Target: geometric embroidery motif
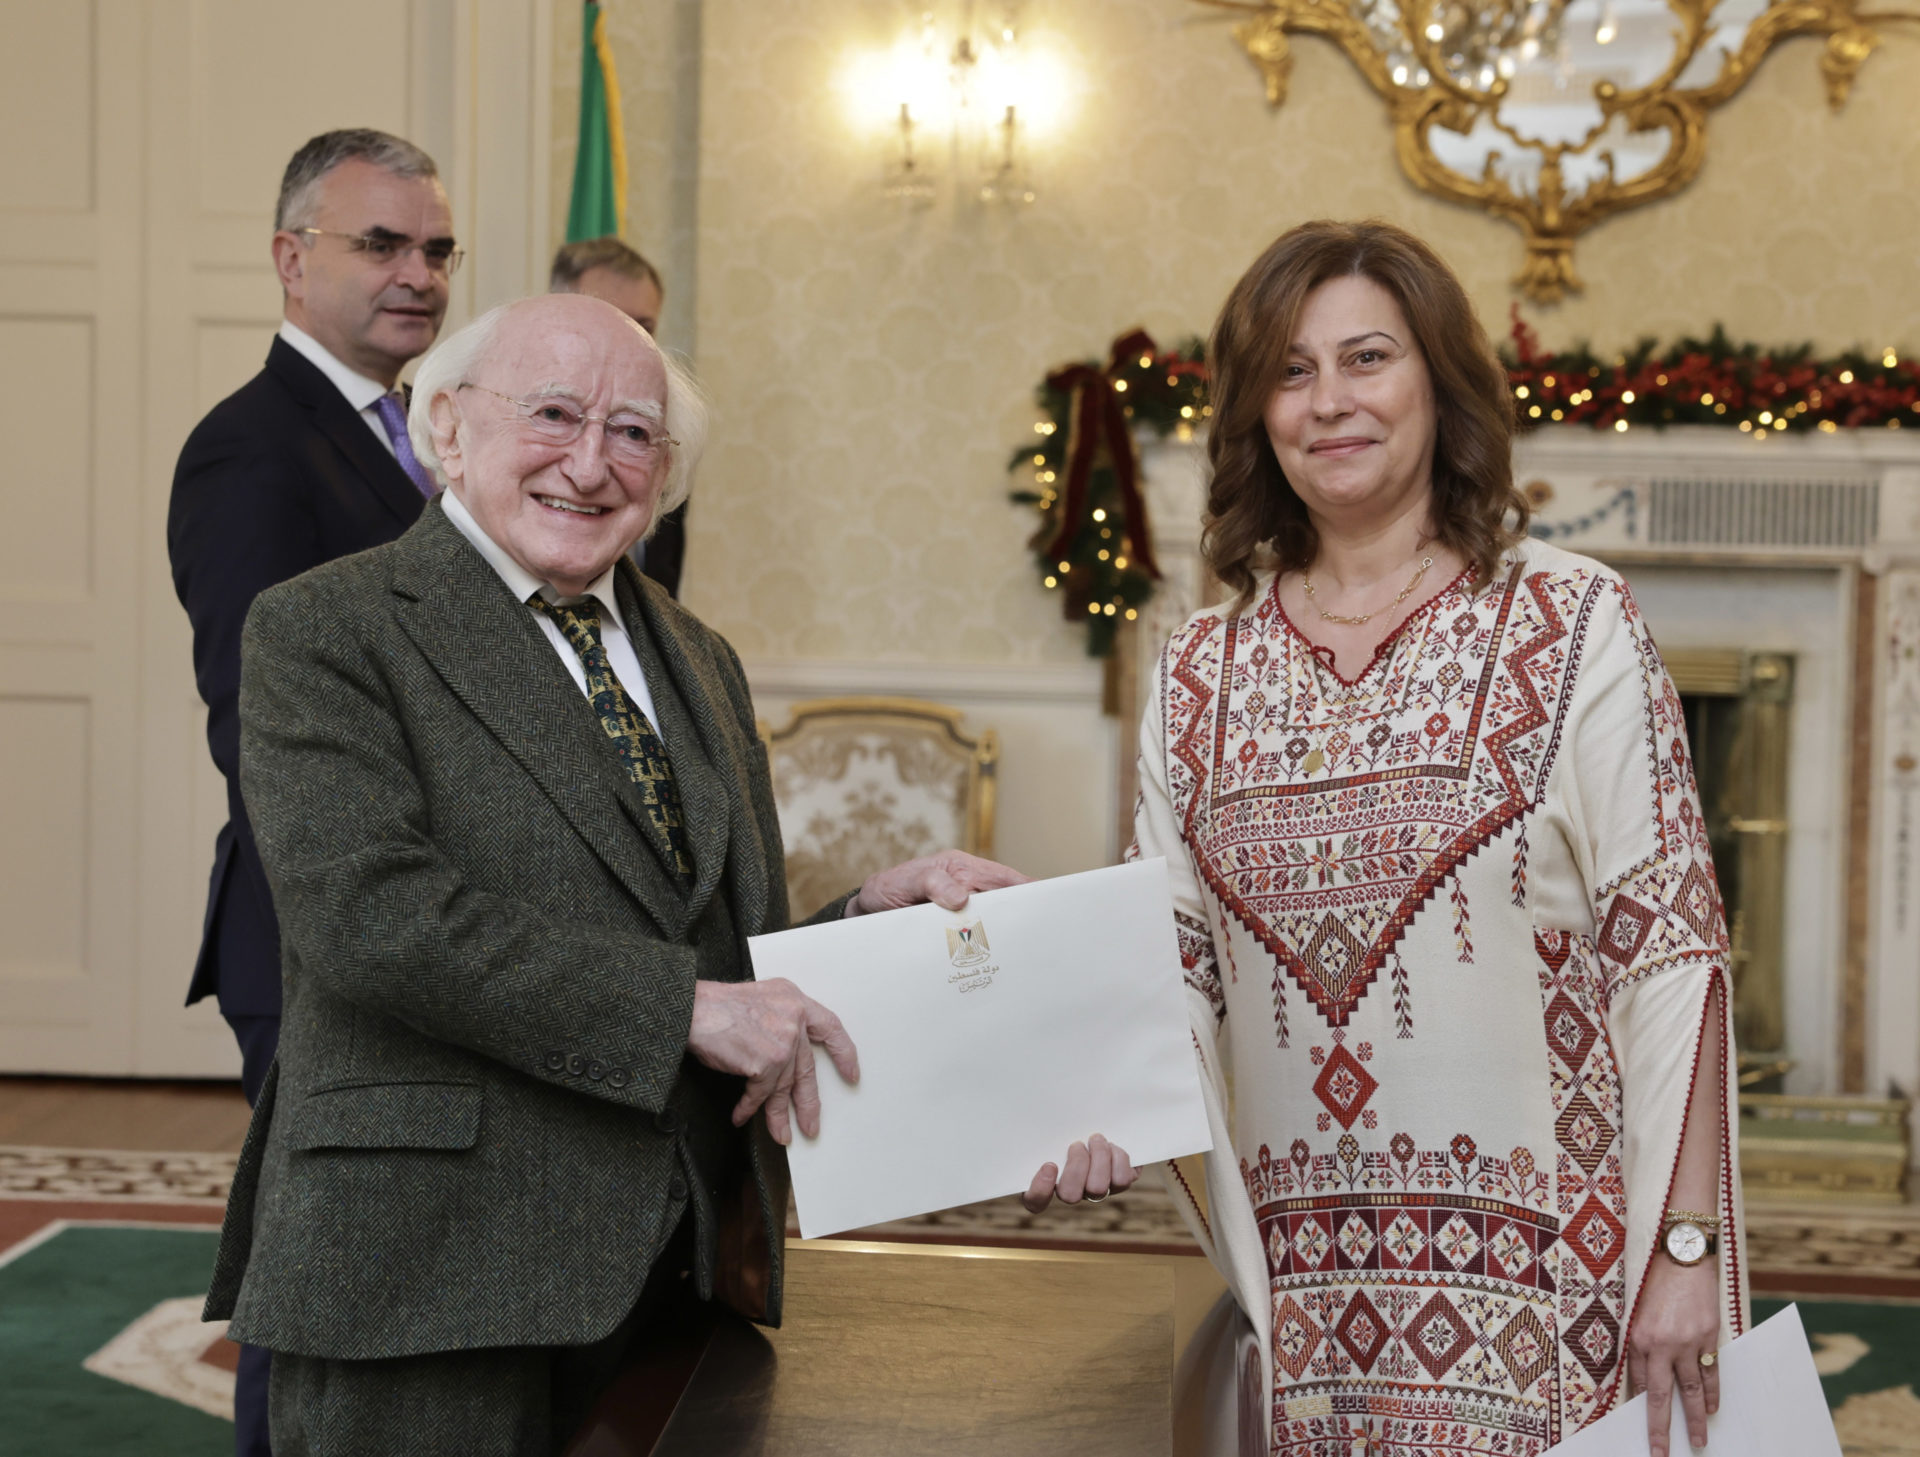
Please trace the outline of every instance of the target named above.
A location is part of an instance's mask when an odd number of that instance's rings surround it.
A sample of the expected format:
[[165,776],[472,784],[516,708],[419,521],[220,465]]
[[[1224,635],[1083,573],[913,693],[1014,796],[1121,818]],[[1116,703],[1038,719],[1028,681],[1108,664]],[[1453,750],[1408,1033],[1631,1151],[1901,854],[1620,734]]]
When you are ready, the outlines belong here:
[[1315,1219],[1309,1216],[1297,1230],[1293,1242],[1293,1249],[1302,1265],[1309,1270],[1318,1266],[1332,1247],[1332,1242],[1325,1228]]
[[1464,1219],[1456,1213],[1434,1236],[1434,1247],[1457,1269],[1463,1268],[1471,1262],[1481,1247],[1481,1238]]
[[[1555,723],[1567,711],[1569,624],[1560,613],[1582,586],[1541,573],[1523,580],[1519,562],[1488,590],[1475,591],[1468,572],[1406,622],[1358,681],[1330,678],[1312,657],[1270,588],[1254,612],[1196,618],[1168,647],[1162,681],[1170,793],[1201,877],[1218,898],[1228,925],[1244,926],[1297,983],[1329,1027],[1345,1027],[1416,916],[1470,859],[1519,822],[1538,800],[1551,768]],[[1404,990],[1397,986],[1402,1035],[1407,1024]],[[1448,634],[1454,621],[1473,624],[1466,633]]]
[[1427,1243],[1426,1236],[1417,1223],[1403,1211],[1390,1224],[1384,1234],[1384,1243],[1387,1250],[1401,1266],[1411,1266]]
[[1595,1173],[1615,1139],[1615,1131],[1609,1122],[1582,1092],[1577,1094],[1564,1110],[1555,1125],[1559,1143],[1590,1177]]
[[1342,1225],[1339,1235],[1339,1246],[1344,1257],[1354,1267],[1362,1267],[1377,1242],[1373,1232],[1361,1215],[1356,1212]]
[[1292,1297],[1288,1295],[1274,1310],[1274,1353],[1276,1361],[1293,1379],[1298,1380],[1306,1370],[1323,1337],[1318,1326]]
[[1343,1045],[1338,1045],[1313,1085],[1314,1092],[1344,1128],[1350,1130],[1378,1086],[1378,1082]]
[[1322,921],[1316,933],[1306,947],[1302,959],[1306,967],[1334,1002],[1340,1002],[1368,950],[1342,923],[1338,916],[1330,913]]
[[1508,1279],[1517,1279],[1533,1261],[1532,1251],[1527,1240],[1511,1222],[1502,1225],[1498,1233],[1488,1243],[1488,1253]]
[[1712,878],[1702,868],[1697,860],[1690,865],[1677,890],[1674,902],[1674,909],[1704,944],[1715,945],[1717,934],[1716,927],[1722,914],[1717,887]]
[[1531,1310],[1524,1308],[1494,1339],[1494,1347],[1519,1388],[1524,1392],[1549,1369],[1553,1360],[1551,1338],[1544,1325]]
[[1578,1072],[1598,1033],[1594,1026],[1563,988],[1546,1009],[1546,1028],[1549,1046],[1571,1072]]
[[1357,1290],[1333,1333],[1364,1374],[1369,1373],[1389,1338],[1388,1327],[1364,1291]]
[[1619,1327],[1600,1301],[1596,1300],[1566,1331],[1566,1341],[1595,1383],[1604,1383],[1612,1377],[1618,1351]]
[[1654,923],[1654,913],[1626,894],[1616,896],[1602,926],[1597,945],[1600,952],[1624,967],[1631,963],[1648,937]]
[[1563,1234],[1563,1240],[1577,1255],[1596,1279],[1600,1278],[1623,1256],[1625,1231],[1617,1219],[1596,1197],[1590,1197]]
[[1407,1328],[1407,1341],[1415,1356],[1434,1379],[1439,1379],[1475,1343],[1469,1328],[1444,1293],[1437,1292]]

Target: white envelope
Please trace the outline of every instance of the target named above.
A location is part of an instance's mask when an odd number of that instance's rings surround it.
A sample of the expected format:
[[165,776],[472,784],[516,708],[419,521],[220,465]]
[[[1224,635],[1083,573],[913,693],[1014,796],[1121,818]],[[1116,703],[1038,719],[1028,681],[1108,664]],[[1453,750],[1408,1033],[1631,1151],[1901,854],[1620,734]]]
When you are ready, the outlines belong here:
[[[1707,1457],[1841,1457],[1841,1450],[1797,1307],[1790,1305],[1719,1352],[1721,1409],[1708,1420]],[[1646,1397],[1641,1395],[1547,1452],[1546,1457],[1648,1457]],[[1672,1457],[1691,1457],[1684,1413],[1677,1396],[1673,1406],[1669,1452]]]
[[761,981],[783,976],[839,1015],[860,1052],[861,1079],[851,1087],[816,1049],[822,1104],[820,1135],[795,1138],[789,1157],[803,1236],[810,1238],[1025,1190],[1042,1162],[1061,1163],[1070,1143],[1102,1132],[1139,1166],[1209,1149],[1211,1143],[1188,1026],[1164,860],[1156,859],[974,895],[959,914],[925,905],[749,939],[755,974]]

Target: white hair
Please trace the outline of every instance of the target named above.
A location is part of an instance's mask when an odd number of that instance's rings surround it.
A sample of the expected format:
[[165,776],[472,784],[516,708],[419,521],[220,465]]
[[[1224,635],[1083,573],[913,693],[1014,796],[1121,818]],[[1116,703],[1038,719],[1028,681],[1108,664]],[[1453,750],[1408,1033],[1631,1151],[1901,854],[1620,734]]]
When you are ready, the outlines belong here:
[[[443,488],[449,482],[433,440],[431,412],[435,398],[454,395],[463,384],[473,383],[473,376],[487,356],[505,318],[517,304],[498,305],[442,339],[422,357],[415,372],[407,429],[416,456]],[[660,357],[667,379],[664,426],[673,443],[669,450],[666,477],[647,533],[650,537],[664,517],[688,498],[694,469],[706,447],[710,425],[710,406],[688,365],[660,348],[639,325],[631,325],[637,337]]]

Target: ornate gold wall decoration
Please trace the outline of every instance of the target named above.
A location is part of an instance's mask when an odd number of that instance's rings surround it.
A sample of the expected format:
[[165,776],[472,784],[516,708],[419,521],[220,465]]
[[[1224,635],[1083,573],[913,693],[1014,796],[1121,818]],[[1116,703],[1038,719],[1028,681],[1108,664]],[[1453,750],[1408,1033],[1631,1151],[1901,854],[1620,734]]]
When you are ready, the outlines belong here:
[[1389,106],[1401,168],[1424,191],[1504,217],[1521,229],[1527,253],[1515,286],[1535,302],[1552,303],[1583,287],[1572,262],[1575,238],[1607,217],[1672,195],[1696,177],[1705,158],[1707,115],[1740,91],[1775,44],[1794,35],[1826,38],[1820,65],[1831,107],[1839,109],[1885,24],[1920,21],[1920,10],[1862,9],[1852,0],[1666,0],[1665,9],[1635,0],[1196,0],[1250,16],[1232,31],[1263,76],[1270,105],[1284,104],[1292,63],[1290,34],[1316,34],[1338,45]]

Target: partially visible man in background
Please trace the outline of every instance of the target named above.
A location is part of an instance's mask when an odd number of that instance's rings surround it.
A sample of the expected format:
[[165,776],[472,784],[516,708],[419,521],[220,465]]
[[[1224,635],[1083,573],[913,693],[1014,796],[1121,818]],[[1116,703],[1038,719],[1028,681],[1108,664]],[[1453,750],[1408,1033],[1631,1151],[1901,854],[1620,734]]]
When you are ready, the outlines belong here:
[[[657,339],[659,317],[664,301],[664,284],[654,265],[618,237],[608,236],[566,243],[556,253],[550,273],[550,293],[581,293],[611,303]],[[634,548],[635,563],[677,599],[685,551],[685,523],[688,506],[684,502],[663,518],[652,536]]]
[[[213,409],[192,432],[179,457],[168,516],[168,546],[175,588],[192,622],[196,679],[206,705],[211,755],[227,782],[229,821],[218,833],[204,931],[187,1002],[214,994],[241,1047],[245,1095],[254,1103],[276,1051],[281,1015],[280,935],[267,882],[241,795],[237,759],[241,628],[257,593],[327,561],[393,540],[415,521],[435,487],[407,441],[405,396],[394,387],[402,368],[434,343],[447,307],[450,276],[460,261],[448,202],[432,158],[411,143],[379,131],[351,128],[316,136],[295,153],[282,177],[271,247],[284,298],[284,319],[261,373]],[[243,1347],[235,1398],[237,1451],[266,1454],[267,1352]]]

